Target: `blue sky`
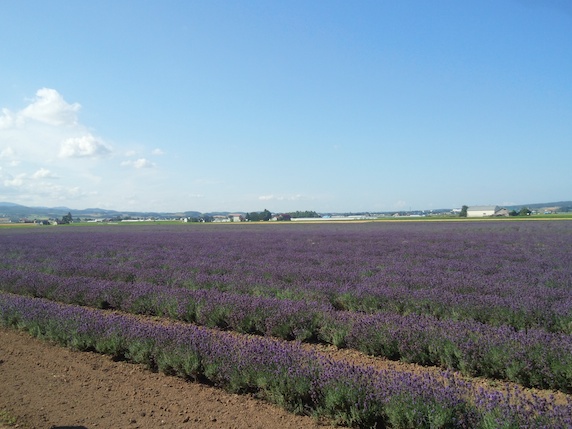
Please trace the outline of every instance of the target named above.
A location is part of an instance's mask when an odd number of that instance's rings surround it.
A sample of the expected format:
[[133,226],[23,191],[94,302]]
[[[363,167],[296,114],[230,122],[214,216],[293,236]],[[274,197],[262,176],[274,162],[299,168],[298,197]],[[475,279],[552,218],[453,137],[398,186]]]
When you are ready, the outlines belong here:
[[124,0],[84,2],[29,0],[3,0],[0,7],[0,200],[35,206],[97,207],[121,210],[196,211],[292,211],[345,212],[448,208],[486,204],[509,205],[572,199],[572,3],[566,0],[402,1],[136,1]]

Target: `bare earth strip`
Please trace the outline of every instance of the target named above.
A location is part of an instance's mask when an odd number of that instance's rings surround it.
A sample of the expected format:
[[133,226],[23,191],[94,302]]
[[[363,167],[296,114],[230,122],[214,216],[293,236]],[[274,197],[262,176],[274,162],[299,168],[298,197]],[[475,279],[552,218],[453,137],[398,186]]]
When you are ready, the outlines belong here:
[[[29,334],[0,327],[0,429],[4,429],[2,415],[17,417],[18,427],[27,429],[100,428],[238,428],[320,428],[333,427],[308,417],[295,416],[277,407],[248,396],[229,394],[222,390],[149,371],[144,366],[121,362],[114,362],[110,357],[92,353],[74,351],[33,338]],[[333,346],[304,344],[303,347],[325,354],[331,359],[342,360],[361,366],[371,366],[381,370],[416,372],[430,372],[437,377],[441,370],[433,367],[426,367],[367,356],[354,350],[338,349]],[[471,378],[472,383],[487,390],[501,390],[512,383]],[[557,403],[565,403],[570,396],[557,392],[528,389],[529,394],[547,397]],[[163,323],[173,322],[152,318]]]
[[281,409],[248,396],[230,394],[218,389],[151,372],[139,365],[113,361],[110,357],[94,353],[78,352],[67,349],[33,338],[28,334],[0,327],[0,413],[17,418],[17,427],[26,429],[67,428],[204,428],[208,429],[221,428],[293,428],[300,429],[324,427],[311,418],[292,415]]

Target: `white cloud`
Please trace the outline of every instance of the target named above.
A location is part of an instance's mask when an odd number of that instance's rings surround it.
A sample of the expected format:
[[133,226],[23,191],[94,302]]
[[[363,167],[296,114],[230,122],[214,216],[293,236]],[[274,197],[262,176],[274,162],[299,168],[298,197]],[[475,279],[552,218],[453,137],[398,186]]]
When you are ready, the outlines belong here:
[[3,108],[0,114],[0,152],[3,158],[10,159],[12,167],[21,162],[29,164],[42,164],[53,162],[56,155],[61,159],[72,158],[83,158],[100,157],[111,152],[111,148],[100,139],[95,137],[86,126],[78,122],[77,115],[81,107],[79,103],[68,103],[55,89],[43,88],[36,91],[36,96],[28,105],[14,113],[7,108]]
[[[80,121],[79,114],[81,107],[79,103],[68,103],[56,89],[42,88],[31,99],[16,108],[0,105],[0,199],[30,205],[64,205],[80,207],[93,207],[103,201],[107,207],[118,207],[127,202],[126,194],[141,194],[140,204],[149,201],[149,189],[158,183],[152,168],[156,167],[152,157],[163,154],[162,149],[150,147],[122,147],[121,143],[114,143],[114,148],[88,126]],[[131,169],[153,173],[135,175]],[[121,160],[127,160],[120,165],[130,168],[117,168]],[[117,153],[126,155],[119,159]],[[163,197],[163,190],[157,191]]]
[[61,201],[65,201],[69,199],[80,199],[89,194],[83,191],[81,187],[77,186],[65,186],[46,179],[58,178],[46,169],[40,169],[30,176],[25,173],[20,173],[15,176],[7,174],[3,176],[0,173],[0,186],[1,196],[10,198],[15,197],[17,201],[29,201],[30,204],[37,204],[41,201],[50,201],[49,205]]
[[135,168],[150,168],[155,166],[155,164],[151,162],[146,159],[142,158],[135,160],[133,164]]
[[3,129],[7,129],[17,125],[18,119],[17,115],[13,114],[10,110],[6,108],[2,108],[2,113],[0,116],[0,130]]
[[9,187],[18,188],[24,185],[24,181],[26,177],[26,174],[22,173],[14,177],[11,176],[3,181],[4,185],[4,186]]
[[81,107],[78,103],[69,104],[64,99],[55,89],[43,88],[36,91],[36,99],[19,113],[23,118],[29,118],[40,122],[55,126],[66,125],[77,125],[77,113]]
[[295,201],[303,199],[303,196],[299,194],[294,195],[290,196],[276,195],[270,194],[272,195],[267,195],[259,196],[258,199],[264,201]]
[[138,169],[147,168],[151,168],[155,167],[155,164],[148,160],[144,158],[140,158],[136,160],[131,160],[123,161],[120,166],[129,166]]
[[8,146],[1,150],[0,151],[0,160],[4,161],[9,166],[13,167],[19,165],[20,161],[20,160],[16,158],[16,153],[12,148]]
[[6,147],[0,151],[0,159],[8,159],[14,156],[15,155],[15,151],[10,147]]
[[60,148],[59,157],[64,158],[73,158],[96,157],[104,156],[111,152],[111,149],[104,143],[98,140],[92,134],[88,134],[80,137],[74,137],[66,139],[61,145]]
[[58,177],[49,170],[44,168],[41,168],[32,174],[31,178],[34,179],[54,178]]

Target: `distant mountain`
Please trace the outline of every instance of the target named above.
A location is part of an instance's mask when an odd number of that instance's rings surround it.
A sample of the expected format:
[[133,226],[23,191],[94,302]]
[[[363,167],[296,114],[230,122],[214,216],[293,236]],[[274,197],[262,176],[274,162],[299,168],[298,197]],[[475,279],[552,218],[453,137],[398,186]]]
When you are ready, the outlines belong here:
[[[59,219],[71,212],[72,218],[91,219],[101,219],[124,218],[128,217],[135,218],[153,218],[157,219],[190,217],[195,217],[221,215],[227,215],[234,212],[219,212],[203,213],[196,211],[172,212],[152,212],[120,211],[96,208],[78,209],[73,209],[66,207],[31,207],[9,202],[0,202],[0,218],[8,218],[13,222],[17,222],[22,219],[34,220],[55,219]],[[518,211],[524,207],[534,210],[545,210],[572,211],[572,201],[558,201],[560,202],[538,203],[506,206],[505,208]],[[449,211],[452,209],[443,209],[443,211]]]
[[560,202],[537,203],[506,206],[507,209],[512,210],[518,210],[522,208],[527,208],[536,210],[541,209],[557,208],[558,209],[569,209],[566,211],[572,210],[572,201],[558,201]]
[[57,207],[30,207],[8,202],[0,202],[0,218],[8,218],[14,222],[25,219],[31,220],[58,219],[70,213],[73,218],[92,219],[108,219],[121,217],[144,218],[169,218],[192,217],[199,217],[203,215],[200,211],[189,211],[173,213],[159,212],[151,212],[121,211],[97,208],[75,209],[63,206]]
[[21,205],[9,202],[0,202],[0,208],[3,207],[25,207]]

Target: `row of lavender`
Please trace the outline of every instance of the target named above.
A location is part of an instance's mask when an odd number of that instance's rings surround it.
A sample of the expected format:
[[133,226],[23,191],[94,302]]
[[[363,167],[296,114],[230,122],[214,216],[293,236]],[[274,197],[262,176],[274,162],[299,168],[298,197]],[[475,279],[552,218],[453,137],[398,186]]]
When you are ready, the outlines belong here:
[[127,284],[122,282],[79,277],[61,277],[49,274],[6,270],[0,273],[0,289],[14,293],[46,298],[56,301],[98,308],[111,308],[133,313],[164,316],[179,320],[246,333],[279,337],[285,339],[318,340],[344,347],[354,348],[373,355],[461,371],[465,375],[486,377],[513,381],[528,387],[551,388],[572,393],[572,336],[535,329],[516,331],[509,327],[496,327],[469,320],[462,321],[440,320],[432,316],[411,314],[406,316],[389,313],[368,314],[336,311],[330,305],[303,301],[239,295],[213,290],[196,291],[142,283]]
[[3,232],[0,254],[0,267],[45,272],[61,276],[79,276],[130,283],[139,282],[192,289],[213,289],[246,295],[328,302],[336,309],[372,313],[427,314],[441,319],[474,320],[497,326],[508,325],[518,329],[540,328],[553,332],[572,334],[572,223],[566,221],[514,222],[373,223],[354,225],[201,225],[174,227],[128,227],[55,230]]
[[312,352],[306,351],[295,343],[285,343],[259,337],[246,338],[203,329],[192,325],[168,325],[139,320],[131,317],[78,307],[64,305],[45,300],[0,293],[0,323],[28,330],[34,334],[82,350],[94,350],[134,362],[143,363],[154,369],[189,379],[205,381],[235,392],[255,392],[293,411],[329,417],[338,423],[356,427],[421,428],[572,428],[572,401],[559,405],[536,396],[528,396],[518,388],[509,388],[508,392],[492,394],[445,373],[435,376],[398,372],[389,372],[354,366],[344,362],[332,361]]

